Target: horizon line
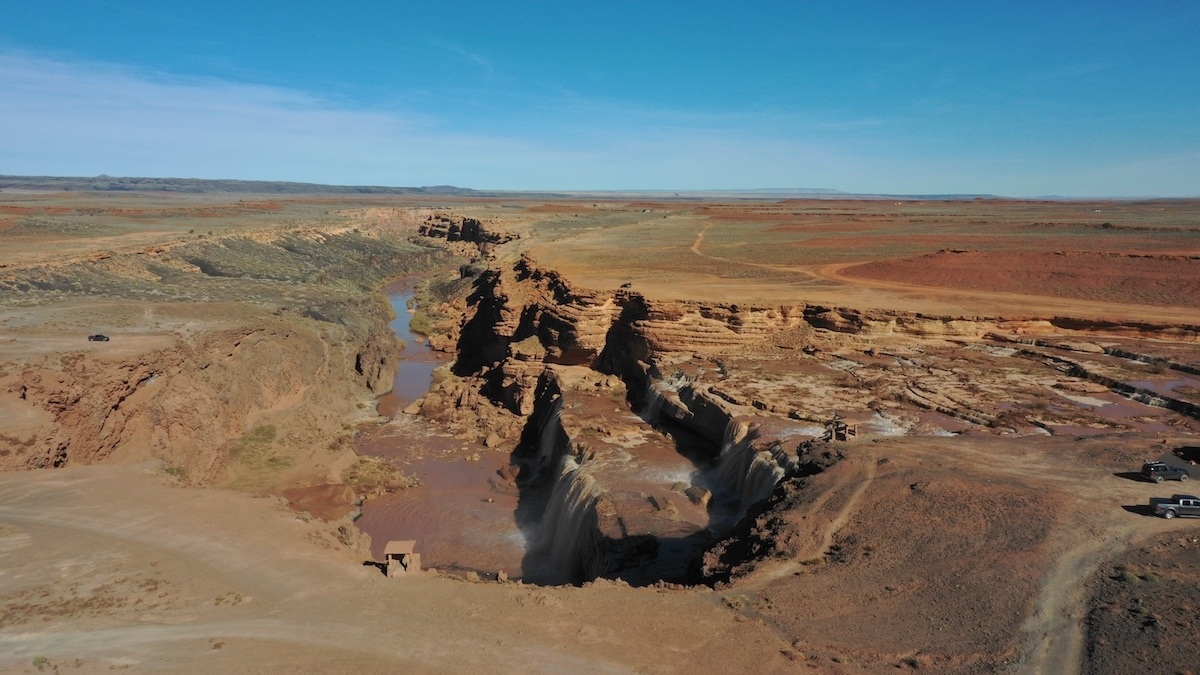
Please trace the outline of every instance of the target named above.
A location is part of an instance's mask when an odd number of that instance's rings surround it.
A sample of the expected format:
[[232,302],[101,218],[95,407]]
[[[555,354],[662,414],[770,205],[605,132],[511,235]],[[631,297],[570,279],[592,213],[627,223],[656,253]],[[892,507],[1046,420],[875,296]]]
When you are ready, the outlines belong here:
[[[812,187],[706,188],[599,188],[546,188],[536,189],[478,188],[449,185],[401,186],[397,185],[324,183],[287,179],[207,178],[167,176],[115,176],[104,174],[88,176],[0,174],[0,190],[15,189],[31,191],[158,192],[187,192],[167,186],[153,186],[155,182],[172,182],[206,184],[251,184],[246,186],[287,185],[309,188],[332,188],[334,192],[377,194],[389,191],[411,191],[435,196],[468,193],[479,195],[577,196],[596,195],[651,195],[668,197],[734,195],[784,198],[793,196],[814,199],[841,199],[852,198],[942,200],[968,199],[1080,201],[1097,200],[1185,200],[1200,199],[1200,195],[1034,195],[1014,196],[983,192],[923,193],[849,192],[834,188]],[[230,189],[226,188],[212,192],[275,194],[290,194],[279,190],[262,191]],[[117,181],[131,186],[106,187],[86,185],[103,181]],[[41,181],[55,183],[80,182],[78,188],[35,184]],[[151,182],[149,186],[132,187],[141,182]]]

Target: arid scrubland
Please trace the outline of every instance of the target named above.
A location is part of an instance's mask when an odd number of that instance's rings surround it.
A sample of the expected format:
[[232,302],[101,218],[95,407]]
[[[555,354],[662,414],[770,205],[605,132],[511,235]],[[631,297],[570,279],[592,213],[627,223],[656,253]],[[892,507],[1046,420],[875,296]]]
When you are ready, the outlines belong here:
[[[0,192],[0,519],[0,666],[15,670],[39,667],[368,671],[407,665],[423,670],[877,672],[1120,672],[1187,669],[1200,660],[1193,619],[1200,596],[1196,521],[1152,518],[1145,504],[1174,490],[1136,479],[1141,462],[1158,458],[1190,467],[1200,443],[1200,202],[839,201],[635,201],[595,197],[280,196]],[[392,333],[384,282],[404,278],[417,285],[414,323],[446,360],[422,396],[385,418],[374,401],[390,389],[403,352]],[[434,574],[391,580],[363,562],[379,552],[348,516],[415,533]]]

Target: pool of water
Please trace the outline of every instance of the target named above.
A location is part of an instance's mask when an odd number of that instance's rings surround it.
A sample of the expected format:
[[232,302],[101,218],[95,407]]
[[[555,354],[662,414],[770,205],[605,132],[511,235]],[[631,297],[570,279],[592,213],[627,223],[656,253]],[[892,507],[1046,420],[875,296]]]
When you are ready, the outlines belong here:
[[526,538],[516,525],[517,496],[494,489],[491,482],[500,463],[495,457],[478,463],[458,457],[441,458],[426,458],[406,463],[405,471],[419,477],[422,482],[420,486],[399,491],[365,503],[358,526],[372,537],[372,552],[379,557],[388,540],[417,540],[416,550],[421,553],[423,565],[446,570],[474,570],[485,574],[503,570],[515,578],[520,576]]

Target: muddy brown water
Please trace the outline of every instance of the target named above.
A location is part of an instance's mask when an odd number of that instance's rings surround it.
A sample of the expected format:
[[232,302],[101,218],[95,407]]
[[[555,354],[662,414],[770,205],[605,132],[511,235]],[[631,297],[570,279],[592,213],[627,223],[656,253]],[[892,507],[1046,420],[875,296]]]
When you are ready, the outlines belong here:
[[[377,399],[379,413],[393,421],[360,434],[356,442],[357,454],[388,459],[405,473],[420,478],[421,485],[365,502],[357,525],[372,538],[372,555],[378,560],[389,540],[416,540],[423,566],[455,571],[471,570],[490,575],[502,570],[515,579],[530,573],[536,578],[548,561],[530,557],[528,542],[535,537],[541,522],[518,523],[519,492],[499,478],[499,469],[510,461],[511,448],[491,449],[443,434],[422,418],[402,414],[403,408],[427,392],[433,370],[450,359],[429,349],[422,337],[411,333],[408,306],[412,297],[411,284],[399,283],[385,289],[397,317],[390,325],[405,345],[399,352],[399,367],[392,392]],[[651,433],[634,452],[621,454],[605,470],[607,482],[619,484],[624,491],[668,493],[673,482],[687,480],[696,468],[667,444],[651,442],[655,436]],[[540,512],[549,494],[524,494],[524,513]],[[692,516],[692,529],[703,529],[706,518],[702,509]],[[694,508],[683,498],[677,498],[681,509]],[[541,576],[554,576],[543,570]],[[637,419],[631,412],[624,416]]]
[[[422,482],[421,486],[400,491],[367,502],[357,525],[372,538],[372,552],[377,559],[382,558],[382,549],[389,540],[415,540],[424,566],[447,570],[474,570],[485,574],[503,570],[515,578],[520,576],[522,561],[525,555],[525,536],[517,527],[514,516],[517,506],[517,496],[495,491],[489,481],[496,475],[497,461],[471,461],[458,457],[434,457],[399,462],[406,472],[418,476]],[[395,454],[397,448],[383,449],[384,455]]]
[[1164,396],[1187,399],[1187,392],[1200,390],[1200,378],[1188,376],[1181,376],[1163,380],[1131,380],[1126,383],[1137,388],[1145,389]]
[[372,538],[372,556],[381,560],[383,548],[389,540],[416,540],[423,566],[457,570],[473,570],[485,573],[503,570],[517,578],[525,551],[525,538],[515,524],[516,496],[493,488],[499,467],[507,463],[508,451],[499,452],[443,435],[419,418],[402,415],[402,409],[428,392],[434,370],[452,359],[429,348],[423,336],[410,332],[413,285],[410,279],[384,287],[397,318],[389,324],[404,345],[399,354],[399,364],[392,391],[378,398],[378,414],[396,420],[360,434],[356,442],[357,454],[388,459],[405,473],[420,478],[421,485],[367,501],[356,524]]

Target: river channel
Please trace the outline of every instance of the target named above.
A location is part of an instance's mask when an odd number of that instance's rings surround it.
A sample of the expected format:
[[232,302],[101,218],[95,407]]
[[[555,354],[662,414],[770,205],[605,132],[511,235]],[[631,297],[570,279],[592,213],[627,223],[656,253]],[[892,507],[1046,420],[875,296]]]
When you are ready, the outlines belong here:
[[404,344],[392,392],[378,398],[378,412],[392,420],[359,436],[355,450],[361,455],[386,458],[408,475],[419,477],[421,485],[367,501],[357,525],[372,538],[372,554],[379,560],[388,540],[416,540],[423,566],[456,571],[474,570],[486,575],[501,570],[519,578],[526,540],[514,521],[518,497],[496,487],[497,470],[508,462],[510,449],[493,449],[445,434],[419,416],[403,414],[404,408],[428,392],[434,370],[450,361],[447,355],[430,350],[424,337],[410,332],[412,292],[412,281],[394,283],[385,289],[397,318],[389,325]]

